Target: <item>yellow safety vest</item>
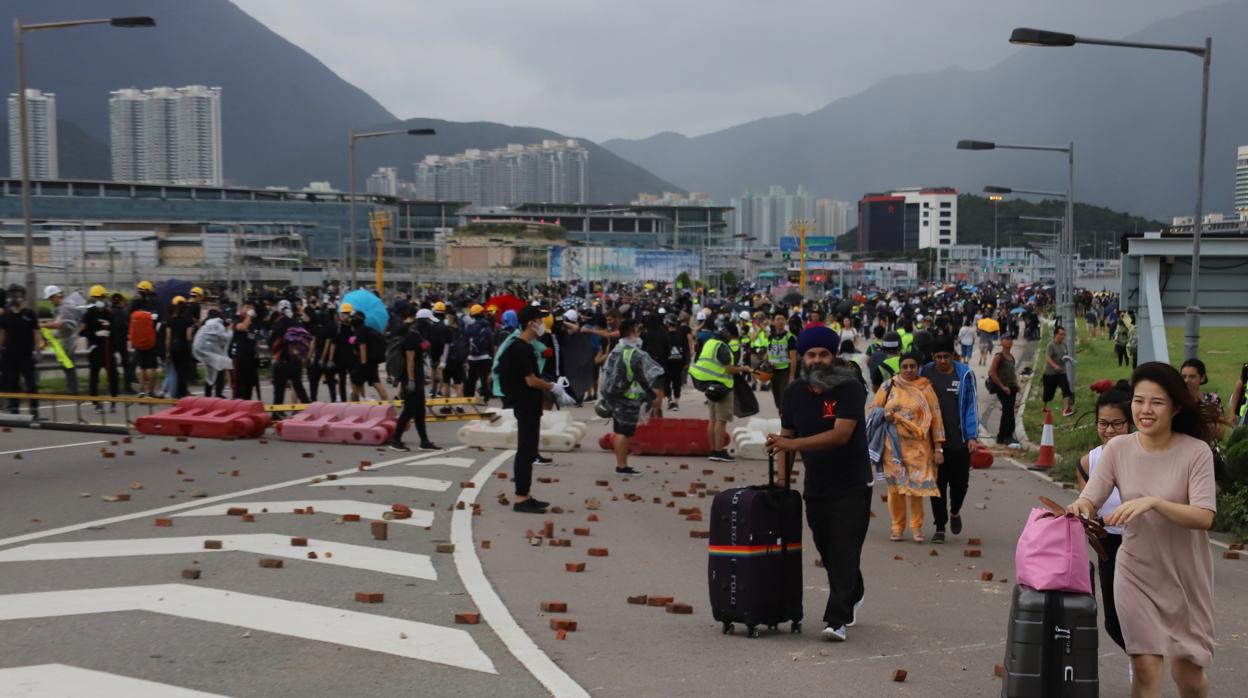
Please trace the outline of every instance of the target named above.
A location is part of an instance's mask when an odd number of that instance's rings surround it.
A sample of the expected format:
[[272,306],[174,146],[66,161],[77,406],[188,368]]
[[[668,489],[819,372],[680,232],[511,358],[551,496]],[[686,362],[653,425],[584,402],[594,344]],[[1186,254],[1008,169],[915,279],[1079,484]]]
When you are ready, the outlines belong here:
[[634,371],[631,362],[636,350],[635,348],[625,348],[622,353],[622,359],[625,364],[626,377],[629,381],[629,385],[624,395],[627,400],[642,400],[643,394],[639,382],[635,380]]
[[57,360],[65,369],[70,370],[74,369],[74,363],[49,328],[40,328],[40,332],[44,339],[52,348]]
[[729,388],[733,387],[734,383],[733,376],[726,371],[725,366],[716,359],[717,349],[725,344],[722,340],[712,338],[705,343],[697,360],[690,366],[689,373],[690,377],[705,382],[718,382]]
[[882,367],[886,367],[891,371],[891,375],[884,375],[885,380],[900,373],[900,362],[901,358],[899,354],[885,359],[881,364]]
[[903,330],[899,332],[901,341],[902,352],[908,352],[911,348],[913,341],[913,334]]
[[767,354],[769,363],[777,370],[790,368],[790,359],[789,355],[788,344],[792,336],[791,332],[786,331],[785,334],[779,337],[774,337],[769,341]]

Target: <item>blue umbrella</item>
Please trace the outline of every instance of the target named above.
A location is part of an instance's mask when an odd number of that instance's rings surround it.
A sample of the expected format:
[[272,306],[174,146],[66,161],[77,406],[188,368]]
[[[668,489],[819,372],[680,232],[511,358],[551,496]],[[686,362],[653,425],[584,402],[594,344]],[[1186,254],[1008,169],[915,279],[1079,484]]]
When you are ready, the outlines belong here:
[[1021,314],[1025,312],[1025,309],[1021,307],[1014,307],[1010,312],[1011,314],[1016,315]]
[[389,314],[380,298],[368,290],[360,289],[348,293],[343,297],[342,301],[351,305],[355,311],[363,312],[365,317],[365,324],[379,332],[384,332],[388,324]]

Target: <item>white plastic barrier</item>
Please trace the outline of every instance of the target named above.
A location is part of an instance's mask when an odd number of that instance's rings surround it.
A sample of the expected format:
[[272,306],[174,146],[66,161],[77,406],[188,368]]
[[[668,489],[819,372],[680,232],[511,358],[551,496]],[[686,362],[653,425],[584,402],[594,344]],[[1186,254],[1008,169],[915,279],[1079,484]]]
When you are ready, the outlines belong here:
[[[513,414],[504,413],[499,420],[492,423],[486,420],[473,421],[460,428],[456,434],[461,444],[471,447],[495,449],[514,449],[517,445],[517,422]],[[572,420],[567,412],[552,412],[543,414],[539,439],[539,448],[545,451],[568,452],[576,448],[586,433],[587,425],[583,422]]]
[[765,441],[767,433],[778,433],[781,427],[779,419],[750,418],[745,426],[732,430],[732,443],[729,450],[735,457],[746,460],[767,460]]

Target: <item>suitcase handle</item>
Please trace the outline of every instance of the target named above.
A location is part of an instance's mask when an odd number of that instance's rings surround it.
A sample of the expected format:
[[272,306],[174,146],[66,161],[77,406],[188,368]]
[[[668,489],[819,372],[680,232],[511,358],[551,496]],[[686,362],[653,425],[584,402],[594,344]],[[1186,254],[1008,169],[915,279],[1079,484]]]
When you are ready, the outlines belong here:
[[[792,454],[786,453],[784,456],[785,460],[784,463],[785,473],[783,489],[790,489],[790,483],[792,476],[792,464],[790,460]],[[774,453],[768,451],[768,487],[775,487],[775,458]]]

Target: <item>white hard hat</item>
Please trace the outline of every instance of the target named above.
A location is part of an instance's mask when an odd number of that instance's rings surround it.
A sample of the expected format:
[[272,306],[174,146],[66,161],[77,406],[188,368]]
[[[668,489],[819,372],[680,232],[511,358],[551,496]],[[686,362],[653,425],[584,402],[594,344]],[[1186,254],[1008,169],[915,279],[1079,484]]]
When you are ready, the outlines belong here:
[[416,317],[418,319],[427,319],[432,320],[436,319],[432,310],[427,308],[422,308],[417,312]]
[[43,299],[46,300],[58,295],[63,295],[62,289],[55,285],[47,285],[43,291]]
[[704,321],[707,319],[707,315],[705,311],[699,311],[696,316],[696,321]]
[[575,309],[568,309],[564,314],[564,319],[569,322],[576,323],[579,319],[579,315]]
[[739,316],[741,320],[745,320],[747,321],[751,319],[751,314],[747,311],[744,310],[740,312]]

